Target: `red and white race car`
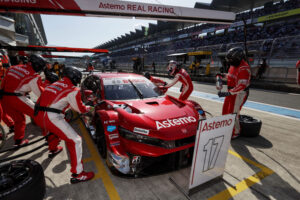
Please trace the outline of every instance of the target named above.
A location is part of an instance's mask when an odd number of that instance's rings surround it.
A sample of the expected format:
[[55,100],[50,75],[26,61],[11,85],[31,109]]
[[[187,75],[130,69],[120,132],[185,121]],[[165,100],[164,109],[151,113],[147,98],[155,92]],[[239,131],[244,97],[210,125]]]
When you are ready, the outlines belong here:
[[[200,105],[192,101],[181,101],[174,97],[164,94],[151,82],[143,76],[130,73],[95,73],[86,78],[81,85],[82,93],[85,94],[93,92],[93,104],[96,105],[94,116],[89,125],[93,125],[96,131],[92,135],[102,157],[106,159],[108,166],[124,174],[136,175],[148,170],[153,170],[155,165],[164,168],[162,165],[167,165],[173,169],[177,169],[187,165],[191,162],[196,133],[199,120],[205,119],[205,114]],[[90,99],[90,97],[84,97],[84,99]]]

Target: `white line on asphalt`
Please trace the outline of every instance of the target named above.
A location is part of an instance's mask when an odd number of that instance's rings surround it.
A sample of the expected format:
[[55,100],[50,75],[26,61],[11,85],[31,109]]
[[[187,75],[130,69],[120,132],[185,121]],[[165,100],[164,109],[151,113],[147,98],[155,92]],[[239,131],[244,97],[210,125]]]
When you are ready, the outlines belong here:
[[[253,111],[257,111],[268,114],[281,117],[289,119],[291,119],[295,120],[300,121],[300,119],[278,114],[265,111],[259,110],[260,109],[255,109],[247,107],[243,107],[244,109],[248,109]],[[193,97],[206,100],[209,101],[215,102],[223,104],[224,103],[216,100],[214,100],[210,99],[196,96],[194,95],[190,95]],[[176,93],[180,93],[180,92],[173,90],[168,90],[171,92]],[[263,104],[265,103],[256,102],[252,101],[248,101],[251,102],[258,103]],[[286,108],[288,109],[294,110],[296,111],[300,111],[296,109]],[[285,108],[286,107],[276,106],[275,107],[281,108]],[[174,89],[179,90],[179,88],[174,87]],[[271,105],[269,104],[264,104],[267,105]],[[206,94],[210,94],[212,93],[208,93]],[[272,105],[270,106],[274,106],[275,105]]]

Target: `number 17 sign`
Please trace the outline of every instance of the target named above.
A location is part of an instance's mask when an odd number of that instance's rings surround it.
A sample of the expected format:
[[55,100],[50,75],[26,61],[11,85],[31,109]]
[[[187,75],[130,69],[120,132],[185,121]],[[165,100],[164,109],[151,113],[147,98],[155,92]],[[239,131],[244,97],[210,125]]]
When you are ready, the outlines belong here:
[[224,173],[225,165],[226,160],[231,139],[233,127],[235,122],[235,114],[231,114],[218,117],[211,118],[206,120],[200,121],[197,133],[194,150],[192,167],[191,172],[189,184],[189,189],[196,187],[213,179],[219,177]]

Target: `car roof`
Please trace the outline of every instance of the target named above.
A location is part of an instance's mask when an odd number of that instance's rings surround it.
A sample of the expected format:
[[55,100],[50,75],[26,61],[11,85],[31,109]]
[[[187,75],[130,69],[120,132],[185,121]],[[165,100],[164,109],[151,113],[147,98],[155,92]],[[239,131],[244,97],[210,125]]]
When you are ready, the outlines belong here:
[[115,78],[119,77],[117,78],[126,77],[144,77],[144,76],[137,74],[131,73],[127,73],[111,72],[107,73],[99,72],[95,72],[97,73],[93,73],[93,75],[98,76],[100,78],[113,78],[117,77]]

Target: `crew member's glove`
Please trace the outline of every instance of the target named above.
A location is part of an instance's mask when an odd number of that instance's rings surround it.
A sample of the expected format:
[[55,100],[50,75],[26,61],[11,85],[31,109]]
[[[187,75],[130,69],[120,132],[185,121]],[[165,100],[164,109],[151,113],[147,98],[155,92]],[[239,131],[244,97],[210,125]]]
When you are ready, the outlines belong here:
[[217,78],[219,76],[223,78],[225,77],[225,74],[221,73],[217,73],[216,76]]
[[163,86],[158,86],[159,89],[164,93],[166,93],[168,89],[167,87]]
[[229,96],[232,94],[229,92],[220,92],[222,91],[218,92],[218,96],[220,97],[224,97]]
[[89,108],[89,113],[94,113],[95,109],[95,107],[93,106],[89,106],[90,110]]

